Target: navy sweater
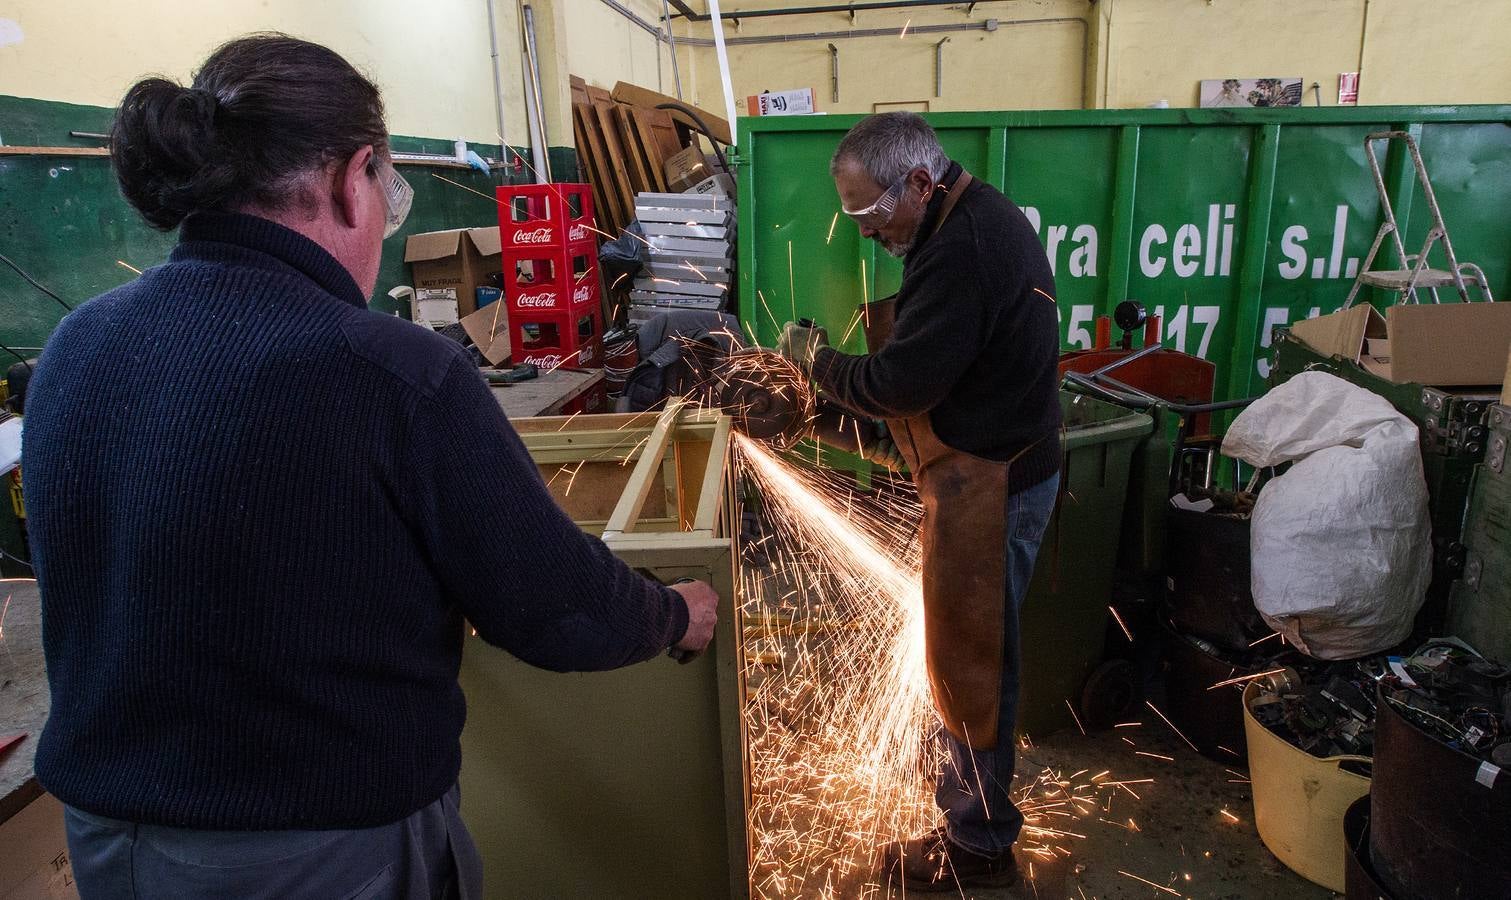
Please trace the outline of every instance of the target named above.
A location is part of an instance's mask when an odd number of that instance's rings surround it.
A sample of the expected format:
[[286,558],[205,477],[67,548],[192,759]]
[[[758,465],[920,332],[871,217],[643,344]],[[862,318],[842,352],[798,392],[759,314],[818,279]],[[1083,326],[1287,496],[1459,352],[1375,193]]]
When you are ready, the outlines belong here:
[[47,344],[28,394],[23,466],[33,557],[40,586],[52,711],[35,756],[39,781],[64,802],[97,814],[145,823],[212,829],[317,829],[374,826],[398,820],[438,798],[457,780],[465,705],[457,680],[466,618],[482,638],[537,666],[561,671],[608,669],[651,658],[682,637],[688,612],[680,596],[633,573],[556,507],[525,449],[462,347],[421,327],[371,311],[349,273],[317,244],[270,221],[249,216],[200,214],[186,222],[171,260],[68,314]]
[[[919,241],[905,259],[892,336],[878,352],[858,357],[823,348],[815,359],[814,378],[829,396],[857,414],[875,418],[906,418],[927,413],[938,438],[950,447],[996,461],[1012,460],[1009,491],[1019,491],[1040,483],[1060,470],[1059,344],[1054,282],[1044,249],[1022,211],[994,187],[978,178],[963,192],[950,216],[933,232],[949,190],[935,189],[922,223]],[[954,162],[943,181],[953,187],[962,170]]]

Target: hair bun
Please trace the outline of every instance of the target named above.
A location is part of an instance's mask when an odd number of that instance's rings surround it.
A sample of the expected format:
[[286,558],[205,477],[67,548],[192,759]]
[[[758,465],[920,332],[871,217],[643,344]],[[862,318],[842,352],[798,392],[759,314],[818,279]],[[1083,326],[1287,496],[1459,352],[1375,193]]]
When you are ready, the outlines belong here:
[[124,196],[153,227],[171,231],[193,210],[214,206],[228,186],[227,167],[217,159],[217,115],[220,105],[215,95],[205,90],[185,87],[161,78],[150,78],[134,84],[121,103],[111,133],[111,155]]

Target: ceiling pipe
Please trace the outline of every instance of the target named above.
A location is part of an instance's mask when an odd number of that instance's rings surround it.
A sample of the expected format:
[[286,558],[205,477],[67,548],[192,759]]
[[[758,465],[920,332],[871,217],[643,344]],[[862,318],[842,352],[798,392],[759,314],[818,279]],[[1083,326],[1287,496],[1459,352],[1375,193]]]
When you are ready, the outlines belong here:
[[[892,0],[892,2],[867,2],[836,5],[809,6],[731,11],[723,13],[724,18],[732,19],[757,18],[828,13],[852,13],[860,11],[905,9],[936,6],[959,5],[960,0]],[[675,4],[682,11],[678,13],[691,21],[710,21],[709,14],[699,14],[685,8],[685,4]]]

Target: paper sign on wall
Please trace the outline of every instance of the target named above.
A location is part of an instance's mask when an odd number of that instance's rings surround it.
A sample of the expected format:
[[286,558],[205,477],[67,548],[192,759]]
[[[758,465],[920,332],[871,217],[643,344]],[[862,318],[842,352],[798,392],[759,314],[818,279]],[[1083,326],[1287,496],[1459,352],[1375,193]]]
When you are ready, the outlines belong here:
[[1350,72],[1348,73],[1340,73],[1338,77],[1338,105],[1354,105],[1358,104],[1359,72]]
[[816,108],[813,88],[806,88],[777,92],[765,92],[747,97],[747,113],[754,116],[783,115],[804,115],[814,113]]

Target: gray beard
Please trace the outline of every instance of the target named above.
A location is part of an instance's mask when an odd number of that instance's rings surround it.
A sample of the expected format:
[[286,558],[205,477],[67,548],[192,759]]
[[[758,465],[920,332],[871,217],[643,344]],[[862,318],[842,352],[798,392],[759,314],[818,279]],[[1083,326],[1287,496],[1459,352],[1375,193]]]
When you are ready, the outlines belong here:
[[913,248],[917,243],[924,220],[921,217],[907,241],[899,243],[882,240],[877,240],[886,252],[895,258],[904,258]]

